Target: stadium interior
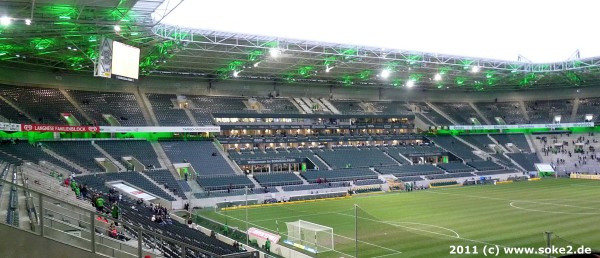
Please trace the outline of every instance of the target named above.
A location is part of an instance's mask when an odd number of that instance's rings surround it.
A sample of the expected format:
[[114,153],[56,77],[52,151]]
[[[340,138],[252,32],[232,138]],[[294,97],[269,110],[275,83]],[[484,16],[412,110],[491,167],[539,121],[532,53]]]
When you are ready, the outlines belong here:
[[[405,192],[459,186],[535,180],[567,180],[575,174],[593,177],[600,172],[600,159],[594,149],[600,146],[600,96],[598,59],[592,58],[542,64],[449,56],[275,38],[171,27],[159,21],[177,6],[161,0],[113,1],[13,1],[0,1],[0,36],[0,219],[3,235],[15,230],[34,233],[23,241],[47,238],[62,245],[47,244],[52,257],[72,257],[82,250],[91,257],[315,257],[373,257],[386,255],[363,254],[355,255],[342,249],[332,255],[333,245],[321,256],[323,246],[272,241],[264,235],[281,233],[258,228],[262,235],[249,234],[247,211],[274,203],[284,205],[400,191]],[[132,46],[140,51],[139,78],[107,78],[98,72],[106,37]],[[203,215],[200,211],[234,211],[246,207],[246,228]],[[25,247],[0,250],[3,257],[34,257],[36,252]]]

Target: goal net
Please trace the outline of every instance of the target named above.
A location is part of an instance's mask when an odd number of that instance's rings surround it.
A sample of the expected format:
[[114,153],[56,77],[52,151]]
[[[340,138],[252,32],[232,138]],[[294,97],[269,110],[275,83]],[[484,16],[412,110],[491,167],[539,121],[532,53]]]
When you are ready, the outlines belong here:
[[313,249],[317,253],[329,251],[334,249],[334,241],[333,228],[309,222],[301,220],[291,222],[286,222],[288,233],[288,240],[295,244],[299,244]]

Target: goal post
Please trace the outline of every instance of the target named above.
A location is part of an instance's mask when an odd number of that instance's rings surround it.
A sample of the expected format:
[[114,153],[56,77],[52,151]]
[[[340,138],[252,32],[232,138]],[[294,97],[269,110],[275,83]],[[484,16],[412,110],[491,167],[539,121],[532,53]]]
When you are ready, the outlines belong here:
[[334,250],[334,241],[333,228],[310,222],[301,220],[297,220],[299,221],[287,222],[286,223],[288,233],[287,235],[290,242],[314,249],[314,252],[319,253]]

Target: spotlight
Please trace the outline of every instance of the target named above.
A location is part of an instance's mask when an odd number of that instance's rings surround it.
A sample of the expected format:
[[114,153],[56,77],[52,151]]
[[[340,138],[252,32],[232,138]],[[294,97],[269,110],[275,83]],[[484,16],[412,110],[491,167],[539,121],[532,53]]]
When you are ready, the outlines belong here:
[[410,88],[414,87],[415,83],[415,81],[413,80],[408,80],[406,83],[406,87]]
[[31,25],[31,21],[32,23],[31,19],[26,19],[25,22],[26,25]]
[[237,77],[235,78],[239,77],[239,75],[240,71],[233,71],[233,77]]
[[325,72],[328,73],[329,73],[332,68],[333,70],[333,67],[326,66]]
[[121,27],[118,25],[114,25],[114,31],[119,32],[121,31]]
[[475,73],[479,72],[480,68],[479,66],[473,66],[471,70],[474,74]]
[[390,76],[391,72],[389,69],[385,69],[381,71],[380,76],[385,79],[386,78],[388,78]]
[[12,20],[12,18],[6,16],[2,16],[4,17],[0,18],[0,24],[4,26],[7,26],[11,24]]
[[436,81],[440,81],[442,78],[441,74],[437,73],[436,73],[434,77],[435,82]]
[[279,56],[281,51],[279,49],[275,48],[271,48],[269,51],[271,57],[275,58]]
[[259,62],[254,63],[253,67],[254,65],[254,67],[258,67],[259,63],[260,65],[260,60]]

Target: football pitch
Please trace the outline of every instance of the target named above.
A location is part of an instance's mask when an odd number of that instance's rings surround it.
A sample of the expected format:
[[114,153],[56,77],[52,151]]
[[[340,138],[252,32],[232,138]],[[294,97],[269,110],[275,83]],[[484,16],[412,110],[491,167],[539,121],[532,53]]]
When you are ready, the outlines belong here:
[[[333,228],[335,250],[318,254],[317,257],[355,257],[355,247],[358,246],[358,257],[483,257],[483,247],[494,246],[501,250],[505,247],[531,247],[538,248],[546,246],[545,231],[552,231],[551,244],[557,246],[589,247],[595,250],[600,250],[600,181],[568,179],[546,179],[538,181],[529,181],[506,184],[443,188],[420,191],[364,195],[338,200],[331,200],[253,208],[224,211],[201,211],[202,215],[243,230],[247,226],[244,218],[248,217],[248,225],[281,234],[284,241],[287,232],[285,222],[303,220]],[[450,254],[451,250],[459,251],[463,253],[469,248],[478,254]],[[498,257],[523,257],[527,255],[506,255],[499,251]],[[358,227],[355,226],[355,203],[358,207]],[[358,228],[358,241],[355,241],[356,228]],[[544,257],[541,255],[531,255],[528,257]]]

